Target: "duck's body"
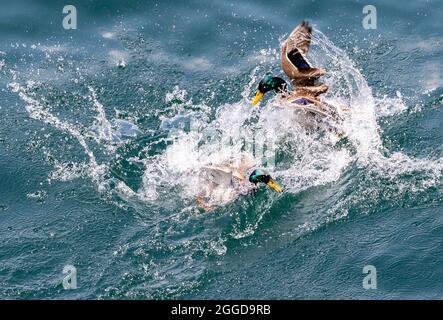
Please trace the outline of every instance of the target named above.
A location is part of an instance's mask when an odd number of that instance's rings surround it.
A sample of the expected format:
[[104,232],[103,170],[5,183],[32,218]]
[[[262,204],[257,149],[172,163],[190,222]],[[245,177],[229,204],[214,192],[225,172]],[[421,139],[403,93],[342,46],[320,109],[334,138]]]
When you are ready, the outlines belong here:
[[297,89],[293,91],[286,94],[282,93],[280,96],[281,107],[290,107],[296,109],[302,109],[317,114],[326,118],[330,118],[338,122],[342,122],[343,120],[341,113],[347,111],[342,107],[337,107],[325,101],[318,98],[318,97]]
[[331,134],[332,134],[331,139],[335,142],[346,136],[346,131],[344,130],[342,112],[347,112],[341,107],[337,107],[326,102],[308,95],[301,95],[295,94],[287,97],[283,96],[278,100],[278,106],[284,108],[289,108],[294,110],[294,121],[297,121],[301,125],[309,132],[313,133],[321,130],[325,130]]

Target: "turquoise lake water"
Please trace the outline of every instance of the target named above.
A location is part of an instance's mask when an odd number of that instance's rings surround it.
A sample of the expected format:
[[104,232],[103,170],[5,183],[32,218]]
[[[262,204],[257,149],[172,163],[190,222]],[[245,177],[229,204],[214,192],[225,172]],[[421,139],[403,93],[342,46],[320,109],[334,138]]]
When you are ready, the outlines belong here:
[[[65,1],[21,0],[4,3],[0,15],[0,299],[437,299],[443,294],[443,71],[443,1],[278,1],[72,1],[77,10],[77,30],[63,29]],[[256,109],[249,104],[259,81],[267,72],[282,76],[278,61],[281,41],[305,18],[315,26],[310,58],[328,71],[325,81],[332,87],[327,97],[350,105],[353,115],[345,125],[349,136],[346,142],[333,143],[321,134],[310,134],[289,119],[289,111],[273,108],[271,94]],[[254,145],[256,160],[275,159],[264,164],[286,190],[280,195],[261,187],[255,196],[245,196],[205,214],[195,206],[194,172],[209,159],[215,160],[244,149],[240,141]],[[373,4],[377,10],[377,28],[369,30],[362,27],[364,5]],[[64,266],[73,265],[77,271],[77,289],[65,290],[62,284]],[[363,268],[369,264],[377,269],[377,289],[363,289]]]

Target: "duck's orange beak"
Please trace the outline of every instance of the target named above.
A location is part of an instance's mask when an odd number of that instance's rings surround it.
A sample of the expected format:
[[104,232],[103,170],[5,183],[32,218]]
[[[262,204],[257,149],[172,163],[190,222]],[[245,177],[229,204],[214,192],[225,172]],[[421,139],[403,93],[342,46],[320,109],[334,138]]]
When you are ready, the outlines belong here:
[[280,193],[283,192],[283,188],[274,180],[271,178],[267,184],[268,187],[276,192]]
[[264,94],[263,92],[259,91],[258,90],[253,100],[252,101],[252,105],[254,106],[263,98]]

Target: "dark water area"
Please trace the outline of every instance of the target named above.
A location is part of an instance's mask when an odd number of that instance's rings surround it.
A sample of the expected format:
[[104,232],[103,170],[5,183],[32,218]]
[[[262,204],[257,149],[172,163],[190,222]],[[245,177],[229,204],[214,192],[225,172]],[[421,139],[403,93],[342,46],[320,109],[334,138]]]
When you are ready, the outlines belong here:
[[[377,10],[377,29],[367,30],[362,26],[364,2],[358,1],[76,1],[77,30],[65,30],[62,25],[64,1],[4,1],[0,16],[0,299],[202,299],[422,299],[441,299],[443,272],[443,179],[442,38],[443,5],[442,1],[371,1]],[[331,87],[329,99],[345,99],[354,113],[346,125],[350,143],[335,146],[287,121],[289,114],[272,108],[271,96],[255,109],[249,105],[257,84],[267,72],[282,76],[279,58],[280,44],[303,18],[314,24],[312,60],[329,71],[326,80]],[[277,160],[269,169],[286,191],[277,195],[261,187],[255,196],[242,197],[205,213],[196,208],[193,173],[206,162],[239,150],[238,145],[209,143],[192,126],[214,131],[222,140],[237,141],[250,132],[254,137],[276,136]],[[368,264],[377,268],[377,289],[364,290],[362,269]],[[66,264],[77,268],[77,290],[65,290],[62,284]]]

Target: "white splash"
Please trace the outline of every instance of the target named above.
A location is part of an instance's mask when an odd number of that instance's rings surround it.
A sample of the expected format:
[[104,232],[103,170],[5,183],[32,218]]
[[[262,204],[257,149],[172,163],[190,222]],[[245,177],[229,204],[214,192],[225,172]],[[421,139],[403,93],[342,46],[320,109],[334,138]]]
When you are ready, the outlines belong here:
[[[419,182],[409,186],[398,182],[398,190],[410,189],[417,192],[439,183],[443,165],[442,159],[415,159],[399,152],[391,153],[382,146],[378,117],[393,116],[404,111],[406,107],[400,91],[395,98],[387,97],[375,98],[364,78],[343,50],[336,47],[321,32],[316,31],[313,38],[311,59],[314,64],[323,66],[328,72],[323,80],[331,87],[324,99],[349,106],[351,111],[344,124],[352,148],[336,147],[325,135],[309,133],[294,120],[292,110],[276,107],[274,99],[259,108],[251,108],[249,100],[266,66],[278,53],[274,50],[262,50],[257,58],[262,63],[252,70],[241,94],[241,98],[237,103],[209,106],[192,102],[187,91],[176,86],[166,93],[162,105],[152,111],[163,122],[159,129],[170,134],[162,140],[168,144],[164,149],[150,156],[131,155],[131,161],[144,165],[141,187],[137,190],[132,189],[122,180],[110,174],[110,162],[98,161],[86,138],[91,138],[109,154],[115,153],[120,142],[115,129],[119,124],[107,118],[104,106],[100,103],[95,90],[89,86],[90,99],[95,115],[93,129],[61,120],[40,102],[38,98],[28,93],[34,84],[21,85],[14,79],[9,86],[27,104],[26,109],[31,117],[60,130],[75,138],[82,147],[89,160],[88,162],[68,165],[58,162],[50,178],[66,181],[81,176],[82,170],[96,184],[99,191],[109,193],[108,184],[112,181],[114,189],[124,201],[140,200],[148,206],[156,205],[176,211],[181,207],[195,207],[195,198],[200,191],[196,177],[203,166],[212,163],[220,163],[243,152],[251,154],[257,163],[268,168],[274,178],[282,184],[286,192],[295,194],[316,186],[323,186],[338,181],[349,166],[354,163],[360,168],[381,176],[395,183],[399,176],[420,171],[426,176]],[[262,218],[278,195],[269,195],[269,200],[253,221],[244,229],[233,232],[233,237],[243,237],[254,232]],[[356,199],[351,197],[333,206],[326,220],[346,216],[346,206]],[[119,123],[135,136],[142,134],[138,127]],[[114,62],[123,57],[120,52],[111,52]],[[140,154],[149,154],[152,145],[148,143]],[[278,152],[284,160],[279,163],[272,159]],[[216,109],[215,116],[210,117],[212,109]],[[205,65],[206,61],[193,61]],[[311,221],[308,225],[312,228],[315,223]],[[184,208],[178,212],[188,212]],[[185,123],[190,120],[189,128]]]

